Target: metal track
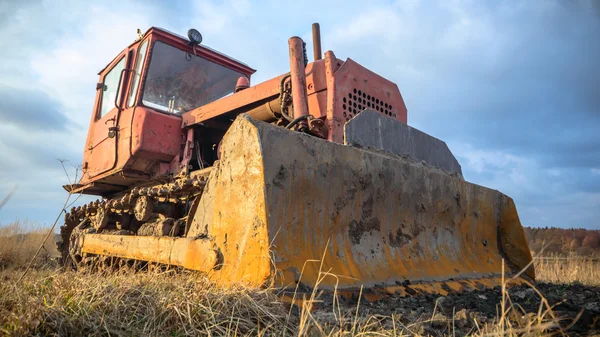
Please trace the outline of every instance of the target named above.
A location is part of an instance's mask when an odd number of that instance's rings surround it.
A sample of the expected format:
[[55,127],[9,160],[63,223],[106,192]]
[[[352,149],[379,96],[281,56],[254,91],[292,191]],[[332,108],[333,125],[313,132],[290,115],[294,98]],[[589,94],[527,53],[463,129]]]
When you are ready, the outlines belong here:
[[[206,184],[212,168],[192,172],[189,176],[174,179],[174,181],[167,183],[158,183],[150,186],[136,187],[107,199],[100,199],[78,207],[74,207],[64,216],[64,225],[60,227],[60,235],[61,239],[57,244],[63,265],[75,267],[79,261],[72,256],[78,253],[80,247],[73,247],[73,236],[92,232],[97,233],[121,235],[151,235],[147,228],[152,218],[155,222],[157,217],[164,217],[160,214],[160,210],[153,210],[151,206],[155,203],[160,203],[165,208],[178,206],[185,209],[184,215],[174,220],[186,221],[188,216],[191,201],[200,196]],[[123,224],[134,221],[135,225],[131,227]],[[144,212],[151,213],[140,219]],[[172,222],[173,218],[167,220]]]

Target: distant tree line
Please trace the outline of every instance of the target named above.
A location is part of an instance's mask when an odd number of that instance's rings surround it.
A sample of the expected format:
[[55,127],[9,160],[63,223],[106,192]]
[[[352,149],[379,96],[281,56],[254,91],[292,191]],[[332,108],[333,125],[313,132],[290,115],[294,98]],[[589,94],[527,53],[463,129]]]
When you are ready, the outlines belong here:
[[555,255],[568,256],[572,255],[600,257],[600,230],[589,230],[578,228],[565,229],[561,228],[549,227],[537,228],[525,227],[525,232],[530,249],[537,254],[543,249],[543,255]]

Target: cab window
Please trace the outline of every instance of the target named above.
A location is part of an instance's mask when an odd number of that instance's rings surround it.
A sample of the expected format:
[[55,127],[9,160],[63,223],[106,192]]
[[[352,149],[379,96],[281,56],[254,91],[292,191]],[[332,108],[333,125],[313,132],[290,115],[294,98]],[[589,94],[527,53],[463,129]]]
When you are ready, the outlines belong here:
[[146,53],[148,45],[148,39],[142,43],[139,49],[133,74],[132,83],[131,89],[129,93],[128,104],[127,106],[130,107],[134,105],[136,96],[140,81],[141,73],[144,64],[145,58]]
[[100,109],[100,113],[99,118],[102,118],[104,116],[115,107],[115,99],[117,94],[120,75],[125,66],[125,56],[105,75],[101,90],[102,90],[101,104]]
[[242,74],[236,71],[201,57],[183,51],[173,46],[157,41],[152,48],[150,62],[146,75],[142,98],[142,102],[145,106],[168,113],[180,114],[214,101],[234,92],[237,80]]

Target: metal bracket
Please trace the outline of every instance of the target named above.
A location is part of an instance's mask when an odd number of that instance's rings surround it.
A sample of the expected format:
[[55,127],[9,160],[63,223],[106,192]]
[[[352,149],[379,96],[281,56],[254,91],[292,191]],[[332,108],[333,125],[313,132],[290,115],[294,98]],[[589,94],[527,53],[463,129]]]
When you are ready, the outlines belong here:
[[114,127],[109,127],[108,132],[108,137],[110,138],[114,138],[119,130],[119,127],[117,126],[112,126]]

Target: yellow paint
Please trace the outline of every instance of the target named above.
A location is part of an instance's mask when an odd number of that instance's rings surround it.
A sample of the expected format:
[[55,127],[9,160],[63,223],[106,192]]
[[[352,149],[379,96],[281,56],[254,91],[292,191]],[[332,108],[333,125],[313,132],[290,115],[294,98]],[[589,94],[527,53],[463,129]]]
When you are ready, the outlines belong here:
[[207,272],[216,267],[217,260],[217,253],[211,249],[210,242],[207,240],[184,238],[158,237],[146,236],[122,236],[102,234],[85,234],[82,238],[82,252],[92,254],[103,255],[154,262],[184,267],[189,269]]
[[[218,168],[210,179],[204,207],[211,213],[208,232],[224,257],[224,267],[210,276],[219,283],[241,282],[260,287],[273,278],[275,286],[288,287],[298,280],[308,286],[317,285],[322,289],[386,286],[393,287],[405,280],[419,284],[414,286],[417,291],[441,293],[446,292],[438,283],[448,281],[448,289],[487,287],[498,285],[493,279],[501,275],[504,254],[498,244],[508,240],[521,248],[510,253],[514,268],[520,268],[531,259],[511,200],[502,194],[400,159],[335,144],[289,131],[242,117],[236,121],[224,139],[222,146],[223,155]],[[482,279],[477,284],[467,280],[461,286],[449,280]],[[507,274],[519,271],[510,269],[507,264]],[[499,227],[505,235],[499,240]]]

